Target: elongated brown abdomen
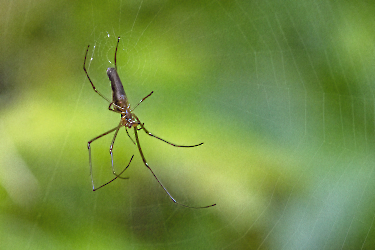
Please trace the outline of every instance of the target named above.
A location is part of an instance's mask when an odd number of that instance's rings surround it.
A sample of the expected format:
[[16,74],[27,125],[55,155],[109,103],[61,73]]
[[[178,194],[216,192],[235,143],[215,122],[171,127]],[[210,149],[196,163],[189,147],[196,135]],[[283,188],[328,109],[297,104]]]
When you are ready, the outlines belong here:
[[123,86],[116,69],[114,68],[108,68],[107,70],[107,74],[111,83],[112,92],[113,98],[112,97],[112,102],[121,107],[126,107],[128,104],[127,98]]

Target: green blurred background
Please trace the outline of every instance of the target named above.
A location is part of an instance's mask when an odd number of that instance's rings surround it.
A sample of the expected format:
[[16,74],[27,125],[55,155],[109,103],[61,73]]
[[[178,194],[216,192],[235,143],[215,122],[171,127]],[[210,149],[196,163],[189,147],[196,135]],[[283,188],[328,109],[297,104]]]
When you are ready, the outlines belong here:
[[[0,1],[0,249],[362,249],[370,249],[374,246],[375,228],[374,169],[375,81],[375,5],[370,1],[121,1]],[[205,209],[188,209],[173,204],[144,165],[136,148],[123,130],[119,134],[114,148],[116,171],[124,168],[134,153],[134,160],[125,174],[130,180],[117,180],[96,192],[92,192],[88,160],[87,141],[118,125],[119,115],[108,111],[108,103],[93,91],[82,69],[86,47],[90,44],[87,66],[91,78],[98,89],[110,99],[111,95],[106,69],[112,66],[117,36],[121,37],[117,58],[118,70],[130,102],[134,105],[153,90],[154,94],[134,111],[152,133],[175,143],[188,145],[204,142],[202,146],[195,148],[175,148],[148,136],[140,130],[140,141],[149,164],[177,201],[193,206],[201,206],[217,203],[216,207]],[[111,179],[109,148],[112,135],[92,143],[94,181],[98,187]]]

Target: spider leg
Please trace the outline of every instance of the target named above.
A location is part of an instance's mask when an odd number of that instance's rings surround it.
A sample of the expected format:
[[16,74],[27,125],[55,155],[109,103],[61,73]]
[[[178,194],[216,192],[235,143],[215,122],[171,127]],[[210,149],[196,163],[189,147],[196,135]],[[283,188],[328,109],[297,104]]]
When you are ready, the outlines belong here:
[[130,160],[128,164],[124,169],[124,170],[121,171],[119,175],[114,174],[117,176],[108,182],[95,189],[92,190],[95,191],[107,185],[112,182],[118,178],[123,178],[119,176],[129,167],[132,160],[134,156],[135,155],[133,155]]
[[132,138],[131,138],[129,133],[128,132],[127,127],[125,127],[126,132],[129,138],[130,138],[134,145],[136,145],[136,144]]
[[[93,192],[94,191],[98,189],[95,189],[93,178],[92,164],[91,151],[91,143],[102,137],[111,133],[116,130],[117,130],[116,135],[121,125],[120,123],[118,126],[98,136],[94,138],[88,142],[89,160],[90,170],[90,174],[93,188]],[[115,173],[113,174],[117,176],[116,177],[115,179],[119,177],[119,176]],[[111,145],[112,149],[113,147],[113,142]],[[112,170],[113,168],[113,160],[112,162]],[[124,177],[120,177],[121,178],[125,179]],[[106,185],[109,183],[105,184]],[[112,154],[111,155],[112,157]]]
[[128,177],[120,177],[122,176],[116,174],[114,167],[113,160],[113,149],[114,143],[120,128],[121,128],[121,121],[119,125],[118,124],[118,129],[116,130],[111,143],[109,152],[111,156],[111,161],[112,171],[115,176],[122,179],[128,179]]
[[118,46],[120,39],[120,37],[118,37],[118,39],[116,47],[114,59],[115,65],[116,72],[117,70],[117,65],[116,58]]
[[108,102],[110,103],[110,101],[102,94],[97,90],[90,78],[86,69],[85,65],[88,52],[90,45],[88,45],[85,56],[84,64],[83,65],[83,69],[85,72],[87,77],[91,84],[94,91],[98,94],[104,99]]
[[88,142],[89,159],[90,170],[90,174],[92,182],[93,190],[95,191],[94,183],[93,179],[92,168],[91,151],[91,146],[90,148],[91,143],[100,138],[120,128],[118,126],[114,128],[94,138]]
[[115,104],[112,102],[109,104],[108,110],[116,112],[116,110],[111,106]]
[[[200,207],[193,207],[185,205],[176,201],[164,186],[159,180],[148,164],[145,158],[141,148],[139,140],[137,131],[138,131],[136,127],[134,127],[135,138],[137,143],[136,143],[142,159],[145,165],[150,171],[159,184],[167,194],[171,200],[175,203],[184,207],[198,209],[202,208],[206,208],[211,207],[216,205],[216,204]],[[144,127],[143,128],[144,130]]]
[[131,111],[134,111],[137,106],[138,108],[139,103],[140,104],[146,99],[153,94],[153,90],[152,92],[142,99]]
[[[142,128],[146,134],[164,142],[172,146],[177,147],[195,147],[199,146],[203,144],[203,142],[195,145],[178,145],[165,140],[159,137],[154,135],[145,128],[143,123],[139,122],[139,126],[141,126],[141,130]],[[139,121],[139,118],[134,114],[132,115]]]

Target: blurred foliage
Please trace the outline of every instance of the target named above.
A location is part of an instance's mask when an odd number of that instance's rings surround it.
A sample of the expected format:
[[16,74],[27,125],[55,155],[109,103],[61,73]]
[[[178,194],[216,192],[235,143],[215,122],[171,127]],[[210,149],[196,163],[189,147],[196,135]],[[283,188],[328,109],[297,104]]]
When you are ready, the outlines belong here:
[[[374,48],[374,3],[366,1],[355,2],[345,1],[159,1],[4,1],[0,3],[0,105],[0,249],[91,249],[127,248],[138,249],[313,249],[369,249],[374,243],[374,155]],[[173,148],[140,132],[140,139],[146,158],[158,177],[178,201],[194,206],[218,203],[214,208],[197,210],[178,207],[168,198],[141,160],[136,148],[122,130],[117,138],[114,151],[116,171],[123,169],[133,153],[134,159],[126,173],[130,180],[117,180],[96,192],[92,192],[88,162],[87,141],[117,125],[120,115],[107,111],[108,103],[93,91],[82,69],[85,51],[90,43],[87,66],[91,78],[98,89],[110,99],[111,93],[105,69],[114,65],[113,58],[117,36],[121,36],[117,58],[118,70],[130,102],[134,105],[153,90],[153,95],[134,110],[150,131],[169,141],[186,145],[204,142],[202,146],[192,149]],[[99,186],[112,178],[108,150],[113,136],[108,136],[93,143],[94,179]]]

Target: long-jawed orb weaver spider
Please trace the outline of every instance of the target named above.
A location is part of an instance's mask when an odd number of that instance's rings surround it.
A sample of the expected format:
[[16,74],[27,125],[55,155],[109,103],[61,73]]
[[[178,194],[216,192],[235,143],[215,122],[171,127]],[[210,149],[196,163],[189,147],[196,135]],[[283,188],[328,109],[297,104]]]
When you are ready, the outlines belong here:
[[[90,45],[88,45],[85,56],[83,67],[87,77],[91,84],[94,91],[109,103],[108,110],[121,114],[121,119],[119,124],[114,128],[88,141],[89,160],[91,180],[92,181],[93,191],[95,191],[109,184],[118,178],[129,179],[125,177],[120,177],[129,166],[134,156],[132,156],[127,166],[118,174],[115,172],[113,162],[113,148],[116,137],[121,127],[125,127],[126,132],[129,137],[137,147],[144,164],[150,171],[159,184],[173,202],[184,207],[191,208],[208,208],[216,205],[216,204],[200,207],[193,207],[185,205],[176,201],[160,181],[148,164],[145,158],[141,148],[138,136],[138,131],[143,130],[146,134],[164,142],[175,147],[196,147],[202,145],[203,143],[187,146],[174,144],[156,136],[149,132],[144,126],[139,119],[133,112],[135,108],[147,98],[153,94],[153,91],[145,97],[132,109],[129,104],[122,84],[117,71],[117,67],[116,58],[118,46],[121,37],[118,37],[114,58],[115,68],[107,68],[107,74],[111,83],[112,93],[112,101],[110,101],[96,89],[88,74],[85,65],[88,52]],[[91,143],[100,138],[113,132],[115,131],[110,147],[112,171],[115,176],[115,178],[100,186],[95,188],[93,179],[91,155]],[[136,142],[133,141],[128,132],[127,128],[133,128]]]

